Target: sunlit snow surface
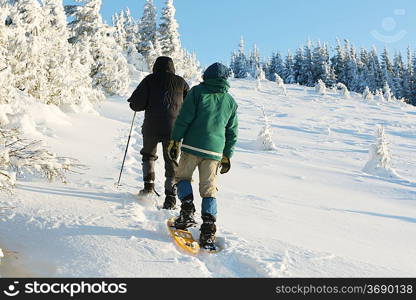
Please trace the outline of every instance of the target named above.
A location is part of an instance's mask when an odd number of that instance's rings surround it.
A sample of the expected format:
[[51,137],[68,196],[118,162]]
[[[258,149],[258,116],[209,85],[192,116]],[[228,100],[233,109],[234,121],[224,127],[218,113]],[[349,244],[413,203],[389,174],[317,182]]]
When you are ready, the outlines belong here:
[[[220,176],[218,200],[218,235],[224,240],[225,250],[217,255],[204,254],[194,257],[181,252],[171,241],[165,223],[173,213],[158,210],[151,202],[141,205],[134,196],[142,186],[140,149],[142,144],[140,130],[143,114],[139,114],[120,189],[114,187],[120,168],[132,116],[125,98],[112,97],[96,109],[100,115],[84,112],[58,115],[40,107],[30,111],[24,122],[28,136],[43,140],[57,154],[76,158],[89,167],[82,175],[71,174],[67,185],[46,183],[38,179],[28,178],[21,180],[14,196],[1,196],[0,206],[16,207],[0,219],[0,243],[7,250],[18,251],[19,260],[31,274],[40,276],[157,277],[286,277],[415,276],[416,230],[416,108],[404,104],[368,102],[352,92],[350,99],[344,99],[335,91],[328,91],[326,96],[316,94],[314,88],[287,85],[288,96],[282,96],[275,83],[263,81],[259,90],[255,81],[231,80],[231,92],[239,104],[240,134],[230,174]],[[393,167],[399,177],[393,179],[374,176],[361,172],[369,159],[368,151],[375,142],[377,125],[384,125],[393,159]],[[275,151],[260,152],[255,142],[264,125],[262,107],[270,121]],[[157,190],[163,192],[163,162],[161,158],[157,164]],[[196,175],[194,186],[197,208],[201,206]]]

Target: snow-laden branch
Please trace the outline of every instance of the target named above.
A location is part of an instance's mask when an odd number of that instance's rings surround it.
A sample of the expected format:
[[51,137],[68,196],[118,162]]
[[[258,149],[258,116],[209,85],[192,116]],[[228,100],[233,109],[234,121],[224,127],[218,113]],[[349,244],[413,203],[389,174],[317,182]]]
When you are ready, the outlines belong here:
[[0,190],[9,191],[16,185],[16,177],[19,175],[28,174],[37,175],[45,178],[49,181],[59,180],[66,184],[66,178],[65,174],[69,172],[76,172],[86,167],[82,165],[76,160],[71,158],[57,156],[43,147],[41,141],[29,141],[22,138],[18,130],[14,129],[12,130],[0,129]]

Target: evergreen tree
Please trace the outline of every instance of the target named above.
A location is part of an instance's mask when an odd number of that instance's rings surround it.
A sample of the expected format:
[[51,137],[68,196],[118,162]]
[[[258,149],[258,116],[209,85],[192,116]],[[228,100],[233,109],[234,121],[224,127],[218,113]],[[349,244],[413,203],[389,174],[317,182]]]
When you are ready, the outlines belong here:
[[314,49],[313,54],[312,66],[313,64],[313,72],[314,82],[318,82],[320,79],[324,82],[326,86],[334,86],[336,83],[336,77],[333,69],[330,64],[329,51],[326,45],[322,46],[319,41],[318,44]]
[[304,48],[303,62],[301,66],[301,71],[303,78],[303,83],[301,84],[311,87],[313,87],[315,83],[314,72],[313,62],[312,45],[311,41],[308,41],[307,45]]
[[403,79],[403,96],[405,99],[412,100],[415,96],[416,89],[415,88],[415,82],[413,81],[414,77],[413,55],[410,47],[408,47],[407,52],[407,64],[404,70]]
[[370,54],[370,72],[372,72],[374,79],[374,90],[382,89],[385,81],[382,68],[378,57],[376,48],[374,46]]
[[231,68],[234,74],[235,78],[245,78],[247,77],[248,69],[248,61],[245,52],[245,46],[243,37],[241,37],[239,45],[239,49],[238,51],[233,53],[231,64]]
[[259,50],[255,44],[253,47],[253,51],[250,53],[249,58],[249,72],[252,78],[257,79],[259,78],[261,70],[262,70],[260,60],[260,55]]
[[303,52],[301,48],[298,48],[295,55],[294,59],[293,68],[293,75],[295,82],[301,84],[301,85],[305,85],[307,81],[305,75],[304,76],[302,67],[304,63],[304,57]]
[[157,15],[156,8],[152,0],[146,0],[146,3],[144,7],[144,11],[139,23],[139,30],[140,42],[138,47],[141,54],[148,58],[150,52],[153,47],[153,50],[157,40],[157,21],[156,19]]
[[345,66],[345,70],[343,71],[342,76],[344,79],[349,90],[354,91],[361,91],[361,86],[360,79],[358,73],[359,59],[357,56],[355,48],[353,45],[350,45],[349,41],[346,41],[346,48],[347,54]]
[[[7,48],[9,39],[11,38],[11,31],[9,27],[11,25],[6,21],[10,20],[10,8],[8,4],[0,2],[0,104],[12,102],[16,96],[16,90],[13,85],[14,81],[13,75],[9,63],[8,50]],[[0,126],[7,121],[2,120],[0,116]]]
[[173,4],[173,0],[166,0],[166,5],[162,12],[161,23],[159,26],[160,42],[163,55],[171,57],[175,60],[176,59],[180,58],[181,47],[180,36],[178,30],[179,26],[175,18],[176,9]]
[[112,19],[114,30],[114,37],[118,45],[122,47],[122,49],[126,50],[128,46],[127,45],[127,34],[125,28],[126,19],[124,10],[122,11],[118,14],[113,15]]
[[47,102],[46,89],[46,73],[43,67],[44,63],[44,58],[41,50],[46,46],[43,42],[42,29],[44,26],[42,15],[42,9],[38,1],[34,0],[25,0],[14,3],[11,8],[10,17],[13,23],[10,39],[8,41],[8,52],[9,64],[14,80],[15,87],[22,91],[24,91],[43,102]]
[[140,37],[138,29],[138,25],[137,23],[132,16],[129,8],[127,8],[124,13],[125,17],[124,24],[124,28],[126,35],[126,41],[128,45],[134,45],[136,48],[140,43]]
[[347,84],[347,80],[345,76],[345,72],[347,60],[347,55],[344,48],[341,43],[339,39],[337,39],[337,45],[335,49],[335,55],[331,58],[332,66],[338,82],[340,82],[344,84]]
[[[371,90],[375,90],[374,82],[374,78],[371,73],[369,69],[370,64],[370,60],[369,55],[366,49],[362,48],[360,50],[360,58],[358,62],[357,69],[358,72],[359,90],[358,92],[363,92],[367,89]],[[372,89],[369,88],[371,87]]]
[[72,68],[70,58],[70,44],[68,43],[69,33],[66,22],[66,17],[63,5],[61,0],[44,0],[43,13],[43,17],[45,21],[45,36],[44,41],[47,47],[43,48],[42,51],[45,58],[45,62],[44,66],[47,78],[47,103],[59,105],[72,103],[74,100],[72,90],[72,74],[78,70]]
[[71,43],[75,43],[88,44],[92,60],[88,60],[92,63],[90,70],[90,75],[93,80],[93,86],[101,89],[109,95],[118,94],[125,94],[129,85],[128,67],[126,59],[123,57],[121,47],[115,42],[113,29],[103,23],[101,16],[99,12],[102,4],[102,0],[78,0],[78,2],[85,2],[84,6],[67,6],[66,11],[73,19],[69,26],[72,36]]
[[277,53],[273,54],[268,66],[268,68],[266,68],[266,78],[271,81],[275,81],[276,80],[275,75],[276,74],[283,78],[285,74],[285,68],[280,52],[275,52]]
[[285,83],[289,84],[293,84],[296,83],[295,77],[294,74],[294,62],[293,57],[290,51],[288,51],[288,55],[286,57],[285,61],[283,78]]
[[393,63],[392,82],[393,86],[392,87],[393,93],[396,99],[401,99],[406,96],[405,95],[404,87],[405,73],[405,68],[401,53],[396,52]]
[[393,85],[393,79],[394,75],[393,70],[393,65],[391,61],[390,56],[386,47],[384,49],[381,55],[381,65],[383,80],[384,84],[386,81],[390,87],[391,86]]

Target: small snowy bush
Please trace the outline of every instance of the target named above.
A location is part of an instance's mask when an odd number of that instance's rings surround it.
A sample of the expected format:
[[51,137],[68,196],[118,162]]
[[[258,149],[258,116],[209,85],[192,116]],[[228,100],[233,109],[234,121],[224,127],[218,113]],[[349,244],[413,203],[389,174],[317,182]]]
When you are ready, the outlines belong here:
[[256,81],[256,90],[259,91],[260,91],[262,87],[261,81],[262,80],[258,79]]
[[376,144],[372,145],[369,151],[370,158],[363,170],[366,173],[382,177],[390,177],[397,178],[398,176],[394,169],[392,168],[391,163],[392,157],[389,148],[389,144],[386,138],[384,126],[377,129],[377,139]]
[[385,100],[383,92],[381,90],[377,90],[375,96],[375,100],[378,102],[384,102]]
[[338,91],[339,89],[339,93],[343,98],[347,99],[350,98],[350,93],[347,87],[342,83],[338,83],[337,86]]
[[17,176],[21,176],[25,174],[38,175],[45,177],[49,182],[57,179],[65,183],[66,181],[65,172],[74,172],[74,169],[78,169],[83,167],[74,159],[62,157],[58,157],[54,154],[43,148],[39,141],[28,141],[23,139],[17,130],[0,129],[0,190],[9,191],[15,186]]
[[368,87],[366,87],[363,93],[363,99],[366,100],[373,100],[374,98],[374,97],[372,93]]
[[262,109],[263,113],[264,125],[261,130],[258,136],[256,141],[256,145],[259,150],[266,151],[271,151],[276,150],[276,147],[273,141],[272,135],[272,131],[269,120],[265,112],[263,107]]
[[327,89],[325,84],[320,78],[315,86],[315,89],[316,93],[322,95],[326,95],[327,93]]
[[394,98],[393,94],[390,87],[387,82],[386,82],[383,88],[383,94],[385,101],[389,101],[388,102],[393,100]]
[[275,80],[280,94],[282,94],[286,96],[287,96],[287,92],[283,79],[277,74],[275,74],[275,78],[276,78]]

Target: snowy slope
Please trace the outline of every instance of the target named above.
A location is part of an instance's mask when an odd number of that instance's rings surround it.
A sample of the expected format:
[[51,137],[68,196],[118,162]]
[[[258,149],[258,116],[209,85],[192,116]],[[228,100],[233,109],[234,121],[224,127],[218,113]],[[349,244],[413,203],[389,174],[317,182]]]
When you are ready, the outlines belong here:
[[[123,98],[112,97],[98,108],[99,115],[88,113],[60,115],[61,122],[50,122],[37,116],[35,130],[56,153],[77,158],[90,168],[81,175],[70,175],[70,184],[49,184],[36,179],[21,181],[13,197],[1,196],[0,207],[11,207],[0,220],[0,245],[9,251],[18,251],[17,259],[6,254],[6,267],[0,267],[0,275],[65,276],[188,277],[222,277],[415,276],[416,234],[416,162],[414,154],[416,147],[416,108],[396,103],[367,103],[358,94],[347,100],[331,92],[326,96],[318,96],[313,89],[287,85],[288,96],[280,96],[274,82],[263,82],[259,91],[253,81],[233,80],[231,91],[239,103],[240,135],[231,173],[220,177],[218,234],[225,239],[225,250],[217,255],[188,256],[177,249],[170,239],[165,226],[166,219],[174,213],[157,210],[152,202],[139,204],[131,194],[137,192],[141,186],[140,153],[141,145],[140,126],[143,116],[139,116],[120,190],[113,187],[118,175],[132,114]],[[368,150],[374,141],[377,125],[384,124],[390,142],[394,167],[401,179],[382,179],[361,172],[368,159]],[[255,149],[255,141],[262,126],[262,105],[270,119],[277,151],[263,152]],[[158,190],[162,191],[163,162],[158,160]],[[201,201],[197,196],[197,208]]]

